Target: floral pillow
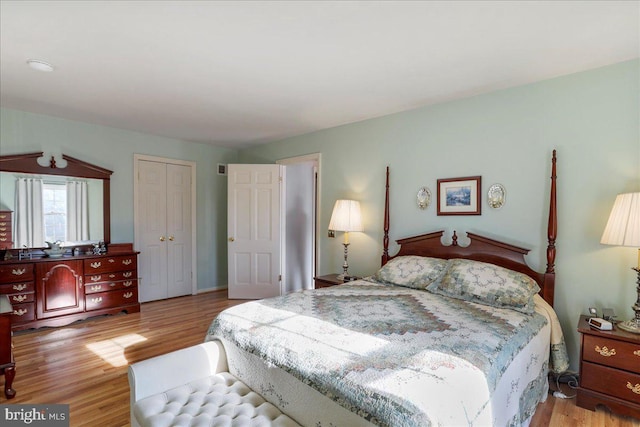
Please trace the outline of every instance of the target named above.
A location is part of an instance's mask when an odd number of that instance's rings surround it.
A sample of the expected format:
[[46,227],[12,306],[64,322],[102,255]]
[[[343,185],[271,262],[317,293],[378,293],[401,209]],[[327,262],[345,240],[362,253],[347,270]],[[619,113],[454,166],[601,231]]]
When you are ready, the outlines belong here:
[[533,313],[535,304],[533,299],[540,289],[537,283],[527,275],[491,264],[465,259],[451,259],[448,268],[440,281],[432,283],[427,290],[438,294],[500,308],[508,308],[525,313]]
[[424,289],[429,285],[439,278],[446,269],[447,261],[442,259],[436,258],[416,256],[401,256],[394,258],[382,267],[373,277],[375,281],[418,289]]

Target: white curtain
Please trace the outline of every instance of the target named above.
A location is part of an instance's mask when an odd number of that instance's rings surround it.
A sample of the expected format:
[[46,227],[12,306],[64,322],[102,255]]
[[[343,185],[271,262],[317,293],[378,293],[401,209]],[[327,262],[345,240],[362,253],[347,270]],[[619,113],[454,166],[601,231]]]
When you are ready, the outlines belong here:
[[89,240],[88,196],[88,186],[86,181],[68,181],[66,185],[67,187],[67,241],[78,241]]
[[23,246],[32,247],[41,247],[45,246],[44,239],[43,200],[43,184],[42,179],[34,178],[16,178],[15,205],[15,210],[16,214],[15,225],[15,241],[14,246],[22,248]]

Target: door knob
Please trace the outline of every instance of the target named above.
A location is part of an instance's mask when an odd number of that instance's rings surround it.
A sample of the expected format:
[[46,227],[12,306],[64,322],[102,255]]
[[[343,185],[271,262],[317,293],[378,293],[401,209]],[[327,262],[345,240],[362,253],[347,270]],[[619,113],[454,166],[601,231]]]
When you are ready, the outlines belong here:
[[166,241],[165,240],[165,236],[161,236],[159,240],[162,242]]
[[236,240],[232,237],[231,236],[228,240],[230,241],[228,242],[233,242]]
[[169,239],[170,241],[174,241],[174,236],[170,236]]

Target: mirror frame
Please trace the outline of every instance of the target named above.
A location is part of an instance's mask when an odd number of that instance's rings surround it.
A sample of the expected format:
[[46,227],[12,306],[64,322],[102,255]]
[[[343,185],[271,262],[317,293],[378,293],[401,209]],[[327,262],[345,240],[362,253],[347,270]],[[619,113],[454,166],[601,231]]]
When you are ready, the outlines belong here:
[[59,175],[83,178],[88,178],[99,179],[103,181],[103,228],[104,232],[103,239],[106,244],[110,244],[110,177],[114,172],[83,161],[64,154],[62,154],[62,159],[67,162],[66,167],[60,168],[56,165],[56,161],[53,155],[49,161],[49,166],[41,166],[37,160],[44,157],[44,152],[33,152],[33,153],[6,155],[0,156],[0,172],[12,172],[51,175]]

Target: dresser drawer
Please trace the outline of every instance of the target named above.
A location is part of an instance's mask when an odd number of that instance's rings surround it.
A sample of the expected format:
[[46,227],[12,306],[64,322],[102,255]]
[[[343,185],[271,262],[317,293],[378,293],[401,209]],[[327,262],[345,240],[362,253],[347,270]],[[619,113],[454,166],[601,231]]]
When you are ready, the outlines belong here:
[[137,280],[122,280],[124,281],[110,282],[103,282],[95,284],[85,284],[85,294],[87,295],[96,293],[116,290],[123,289],[137,289]]
[[30,293],[8,294],[9,299],[15,309],[16,305],[15,304],[29,303],[35,301],[35,293],[31,292]]
[[106,273],[124,270],[137,270],[137,255],[127,255],[125,256],[115,256],[111,257],[105,256],[106,257],[88,259],[84,260],[84,271],[85,275],[94,275],[98,273]]
[[0,285],[0,294],[8,294],[25,293],[34,292],[34,282],[27,282],[25,283],[18,283],[6,284]]
[[95,293],[85,296],[85,306],[87,311],[110,308],[115,307],[138,303],[138,299],[137,288],[133,288],[129,289],[124,289],[106,292]]
[[33,303],[13,304],[13,308],[12,323],[17,324],[35,320],[35,303],[31,302]]
[[117,271],[119,272],[103,273],[101,274],[85,275],[84,279],[85,285],[90,284],[103,282],[107,282],[106,283],[124,280],[131,280],[136,279],[136,271]]
[[33,264],[29,263],[22,264],[6,264],[0,265],[0,283],[9,283],[33,280],[34,278],[34,271]]
[[640,374],[640,344],[634,344],[596,336],[584,335],[583,352],[583,360],[603,364],[612,367],[623,369]]
[[640,404],[640,375],[603,366],[587,362],[583,362],[580,380],[581,387],[610,395],[629,401]]

